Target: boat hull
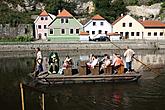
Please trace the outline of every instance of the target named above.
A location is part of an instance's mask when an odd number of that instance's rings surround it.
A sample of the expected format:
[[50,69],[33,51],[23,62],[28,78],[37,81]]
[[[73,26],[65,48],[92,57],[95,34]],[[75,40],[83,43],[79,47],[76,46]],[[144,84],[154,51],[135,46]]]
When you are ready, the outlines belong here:
[[86,75],[77,75],[67,76],[56,74],[49,74],[45,73],[41,75],[39,75],[39,76],[34,79],[36,79],[38,83],[45,84],[53,85],[54,84],[68,84],[85,83],[105,83],[107,82],[116,83],[133,82],[139,81],[138,80],[141,76],[141,74],[131,73],[127,74],[123,74],[117,75],[118,74],[107,75],[101,74],[103,75],[90,75],[92,74]]

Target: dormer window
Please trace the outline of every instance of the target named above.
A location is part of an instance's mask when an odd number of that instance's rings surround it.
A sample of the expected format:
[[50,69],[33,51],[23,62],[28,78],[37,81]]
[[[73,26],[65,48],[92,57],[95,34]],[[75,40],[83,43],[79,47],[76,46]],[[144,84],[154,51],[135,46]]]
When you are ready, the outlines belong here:
[[48,17],[45,17],[45,20],[48,20]]

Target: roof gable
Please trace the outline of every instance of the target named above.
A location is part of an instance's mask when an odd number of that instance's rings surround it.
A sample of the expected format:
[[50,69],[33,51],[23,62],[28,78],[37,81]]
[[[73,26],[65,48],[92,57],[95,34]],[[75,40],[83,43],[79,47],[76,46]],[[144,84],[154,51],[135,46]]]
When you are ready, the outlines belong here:
[[93,15],[92,20],[104,20],[104,18],[98,14],[94,16]]
[[39,17],[40,16],[49,16],[47,12],[44,10],[40,13]]
[[73,17],[67,10],[63,9],[62,12],[61,12],[56,16],[59,17]]
[[123,18],[126,16],[121,16],[119,17],[111,24],[114,25],[118,22]]

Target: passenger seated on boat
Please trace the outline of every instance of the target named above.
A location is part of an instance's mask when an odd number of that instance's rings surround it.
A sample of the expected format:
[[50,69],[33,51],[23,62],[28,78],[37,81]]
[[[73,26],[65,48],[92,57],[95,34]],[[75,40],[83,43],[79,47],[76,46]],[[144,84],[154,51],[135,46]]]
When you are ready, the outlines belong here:
[[56,53],[52,52],[51,52],[49,56],[49,58],[48,65],[49,63],[48,73],[58,73],[59,69],[59,58],[57,53],[55,52]]
[[102,58],[100,62],[99,61],[100,69],[100,74],[103,73],[104,73],[104,69],[108,67],[112,62],[110,59],[110,58],[108,54],[104,54],[103,60]]
[[71,67],[73,64],[72,58],[71,58],[67,55],[64,61],[63,65],[63,69],[66,69],[67,67]]
[[92,60],[87,63],[87,67],[90,68],[94,68],[94,66],[98,64],[98,59],[96,55],[92,55]]
[[91,57],[89,62],[87,62],[86,66],[87,64],[87,74],[91,73],[90,68],[93,68],[94,70],[94,68],[98,63],[98,59],[96,55],[92,55],[92,57]]
[[64,69],[66,69],[70,67],[71,69],[73,64],[72,58],[71,58],[67,55],[65,59],[61,69],[59,69],[58,73],[60,74],[64,74]]
[[122,57],[118,54],[113,54],[114,58],[112,65],[113,67],[113,74],[117,74],[118,73],[118,69],[122,66],[124,66],[123,60]]

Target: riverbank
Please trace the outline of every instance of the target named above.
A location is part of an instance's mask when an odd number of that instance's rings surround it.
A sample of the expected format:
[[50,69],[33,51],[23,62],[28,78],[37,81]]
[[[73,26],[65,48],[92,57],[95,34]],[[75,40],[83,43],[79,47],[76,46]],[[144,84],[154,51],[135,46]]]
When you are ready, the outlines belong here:
[[119,41],[113,41],[113,43],[111,42],[82,42],[78,41],[70,42],[58,42],[44,41],[26,42],[0,42],[0,51],[33,51],[36,47],[40,47],[43,50],[78,50],[96,50],[101,49],[99,50],[114,49],[119,49],[114,45],[116,45],[122,49],[127,45],[131,48],[134,49],[146,50],[151,49],[165,49],[165,39],[164,41],[160,40],[162,41],[140,40],[123,40]]

